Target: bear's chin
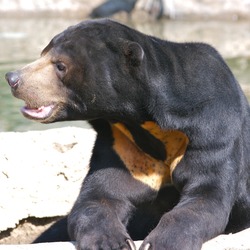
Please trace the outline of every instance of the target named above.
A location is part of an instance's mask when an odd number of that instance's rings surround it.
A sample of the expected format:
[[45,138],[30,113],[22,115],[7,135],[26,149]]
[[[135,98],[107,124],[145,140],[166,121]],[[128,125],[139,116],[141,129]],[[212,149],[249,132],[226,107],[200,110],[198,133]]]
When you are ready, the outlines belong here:
[[50,105],[46,106],[42,106],[38,108],[33,108],[26,106],[22,107],[21,110],[22,113],[25,117],[30,119],[42,121],[47,119],[52,115],[55,105]]

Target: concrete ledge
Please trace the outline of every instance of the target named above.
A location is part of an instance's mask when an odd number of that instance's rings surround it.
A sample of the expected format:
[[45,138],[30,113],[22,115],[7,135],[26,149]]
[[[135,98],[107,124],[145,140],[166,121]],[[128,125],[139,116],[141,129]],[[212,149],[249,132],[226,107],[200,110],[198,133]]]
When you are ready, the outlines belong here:
[[0,245],[0,250],[45,250],[43,249],[50,250],[76,250],[76,249],[73,243],[69,242],[57,242],[55,243],[44,243],[34,244],[16,245]]
[[[203,245],[202,250],[249,250],[250,248],[250,228],[235,234],[223,235],[221,235],[207,242]],[[70,242],[57,242],[55,243],[43,243],[39,244],[21,245],[4,245],[0,246],[0,250],[45,250],[43,249],[50,250],[76,250],[74,243]],[[142,241],[139,241],[135,242],[136,246],[138,250],[140,246],[142,242]]]
[[[0,234],[9,228],[14,228],[18,224],[20,220],[31,217],[42,218],[64,215],[69,211],[78,193],[82,180],[87,172],[89,159],[95,136],[95,132],[91,129],[86,129],[67,127],[69,128],[54,129],[43,131],[36,131],[21,133],[0,133],[0,175],[1,195],[0,218]],[[250,250],[250,228],[236,234],[222,235],[205,243],[202,250]],[[21,249],[34,250],[50,249],[59,250],[74,250],[76,249],[73,243],[67,242],[63,243],[59,242],[55,243],[18,245],[6,245],[6,242],[0,240],[0,250],[23,250]],[[25,231],[24,237],[29,237],[29,232]],[[138,249],[141,242],[137,241],[136,244]]]

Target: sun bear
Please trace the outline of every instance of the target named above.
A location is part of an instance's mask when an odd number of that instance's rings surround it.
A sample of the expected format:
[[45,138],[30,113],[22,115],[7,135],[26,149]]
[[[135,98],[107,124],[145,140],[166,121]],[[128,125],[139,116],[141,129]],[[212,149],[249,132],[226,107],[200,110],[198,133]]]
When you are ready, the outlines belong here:
[[76,241],[78,249],[135,249],[133,239],[144,239],[140,250],[199,250],[204,242],[223,232],[234,232],[250,227],[250,111],[248,102],[231,71],[217,51],[209,45],[201,43],[176,43],[149,36],[111,20],[102,19],[96,20],[84,21],[67,29],[54,37],[42,52],[39,59],[19,70],[7,73],[6,77],[14,96],[23,100],[25,104],[21,111],[25,117],[44,123],[68,120],[87,120],[98,133],[90,162],[90,170],[82,185],[78,198],[67,218],[68,233],[71,239]]

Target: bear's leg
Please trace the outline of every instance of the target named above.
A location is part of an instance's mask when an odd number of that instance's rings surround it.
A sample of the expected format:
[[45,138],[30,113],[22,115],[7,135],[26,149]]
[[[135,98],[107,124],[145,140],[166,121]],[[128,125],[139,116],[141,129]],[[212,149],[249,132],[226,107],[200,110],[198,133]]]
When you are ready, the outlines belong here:
[[226,229],[225,232],[228,233],[235,233],[243,230],[247,228],[250,228],[250,203],[249,196],[245,189],[245,197],[241,197],[243,198],[237,200],[234,206],[230,215],[230,219]]
[[241,166],[239,174],[239,180],[237,184],[238,188],[237,189],[237,197],[231,213],[230,215],[229,222],[226,229],[226,233],[234,233],[245,229],[250,227],[250,181],[249,183],[250,177],[250,145],[249,141],[250,129],[249,122],[250,124],[250,118],[246,122],[246,126],[242,132],[243,157],[244,161],[241,161]]
[[226,165],[233,162],[229,160],[225,165],[209,167],[206,168],[206,173],[202,168],[198,171],[193,169],[191,164],[185,165],[185,159],[177,168],[174,173],[173,180],[176,185],[181,188],[181,198],[179,203],[169,212],[164,214],[156,227],[146,238],[141,246],[140,250],[162,250],[166,249],[177,250],[200,250],[204,242],[216,236],[225,230],[234,201],[236,184],[232,166]]
[[133,217],[129,222],[127,229],[129,233],[133,240],[141,240],[145,239],[152,229],[156,227],[164,213],[165,213],[173,209],[173,208],[178,202],[180,197],[179,193],[173,185],[167,185],[158,192],[157,197],[153,200],[146,202],[137,205],[135,213],[134,212]]
[[[89,175],[86,178],[79,196],[73,208],[68,217],[68,228],[71,239],[76,241],[79,250],[90,249],[122,249],[127,250],[134,249],[134,243],[127,232],[126,227],[135,209],[133,204],[133,200],[143,195],[146,195],[144,185],[137,182],[139,181],[134,180],[130,174],[117,169],[111,169],[103,169]],[[149,197],[152,195],[148,192]]]
[[109,123],[103,121],[99,121],[94,124],[97,131],[97,137],[90,163],[90,170],[84,181],[79,195],[68,217],[68,228],[69,234],[72,240],[76,240],[79,250],[90,249],[118,249],[134,249],[133,242],[127,232],[126,227],[135,210],[135,206],[139,203],[146,202],[155,198],[158,193],[144,184],[134,179],[119,157],[113,149],[113,138]]

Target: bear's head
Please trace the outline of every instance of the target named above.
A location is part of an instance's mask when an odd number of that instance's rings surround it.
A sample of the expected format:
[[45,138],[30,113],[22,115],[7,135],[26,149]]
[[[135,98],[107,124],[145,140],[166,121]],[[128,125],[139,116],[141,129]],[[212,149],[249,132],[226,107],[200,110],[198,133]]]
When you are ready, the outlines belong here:
[[136,96],[141,95],[147,97],[145,83],[147,75],[145,71],[145,54],[143,49],[139,42],[135,41],[134,37],[140,37],[137,32],[113,21],[109,20],[86,21],[74,26],[70,27],[63,32],[54,37],[42,52],[40,58],[19,70],[7,73],[6,79],[11,87],[13,95],[25,101],[25,105],[21,110],[25,117],[45,123],[66,120],[75,120],[82,119],[89,120],[98,118],[119,119],[123,116],[140,118],[137,111],[140,110],[143,117],[143,98],[139,98],[141,103],[134,102]]

